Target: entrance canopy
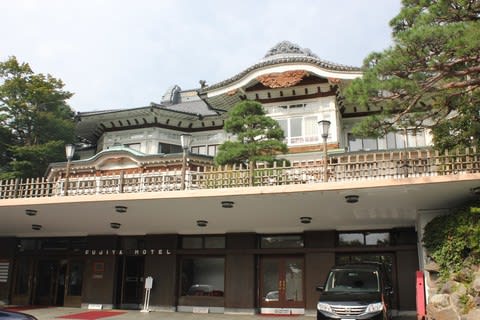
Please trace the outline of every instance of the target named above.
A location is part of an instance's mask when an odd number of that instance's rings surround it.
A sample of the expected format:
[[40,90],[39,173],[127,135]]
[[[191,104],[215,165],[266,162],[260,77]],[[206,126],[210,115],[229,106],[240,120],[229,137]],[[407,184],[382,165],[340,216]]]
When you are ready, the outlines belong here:
[[[295,233],[310,230],[342,230],[375,229],[415,226],[418,214],[427,211],[443,210],[457,206],[476,196],[471,190],[479,186],[480,173],[461,175],[363,181],[356,183],[335,182],[278,186],[158,192],[132,193],[20,199],[7,199],[0,201],[0,234],[5,237],[38,237],[104,235],[185,234],[217,234],[241,232],[270,233]],[[352,203],[346,201],[346,196],[358,196],[358,202]],[[126,206],[125,212],[117,212],[115,206]],[[302,223],[301,217],[311,217],[310,223]],[[37,215],[31,216],[26,214],[26,210],[35,210]],[[197,220],[207,221],[204,227],[197,226]],[[111,223],[120,223],[119,229],[111,229]],[[41,230],[32,230],[32,224],[41,225]],[[223,201],[231,202],[222,206]]]

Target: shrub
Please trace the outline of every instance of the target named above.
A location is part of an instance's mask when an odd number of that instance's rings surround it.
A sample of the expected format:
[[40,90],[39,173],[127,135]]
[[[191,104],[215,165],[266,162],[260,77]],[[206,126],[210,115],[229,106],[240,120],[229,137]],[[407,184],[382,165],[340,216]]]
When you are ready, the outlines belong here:
[[480,201],[457,209],[446,215],[436,217],[426,225],[423,242],[430,256],[440,266],[440,274],[443,279],[447,278],[452,274],[457,273],[463,268],[467,268],[480,263]]

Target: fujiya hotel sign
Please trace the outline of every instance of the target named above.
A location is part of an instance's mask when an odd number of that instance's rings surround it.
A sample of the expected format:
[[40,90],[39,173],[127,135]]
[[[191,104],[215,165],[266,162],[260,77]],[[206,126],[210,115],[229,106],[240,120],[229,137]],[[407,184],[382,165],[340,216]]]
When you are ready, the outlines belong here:
[[85,255],[96,256],[111,256],[132,255],[137,256],[144,255],[142,256],[149,255],[169,255],[173,253],[168,249],[141,249],[143,250],[135,249],[128,250],[116,249],[86,249],[84,252]]

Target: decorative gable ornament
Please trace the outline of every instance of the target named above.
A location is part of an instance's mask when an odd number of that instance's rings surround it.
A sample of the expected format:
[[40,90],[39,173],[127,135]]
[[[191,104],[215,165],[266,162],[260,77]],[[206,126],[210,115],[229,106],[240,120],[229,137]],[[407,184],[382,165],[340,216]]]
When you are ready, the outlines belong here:
[[280,73],[272,73],[265,75],[260,76],[256,78],[257,80],[265,86],[271,88],[284,88],[291,87],[299,83],[304,77],[308,76],[307,72],[303,70],[295,70],[293,71],[287,71]]

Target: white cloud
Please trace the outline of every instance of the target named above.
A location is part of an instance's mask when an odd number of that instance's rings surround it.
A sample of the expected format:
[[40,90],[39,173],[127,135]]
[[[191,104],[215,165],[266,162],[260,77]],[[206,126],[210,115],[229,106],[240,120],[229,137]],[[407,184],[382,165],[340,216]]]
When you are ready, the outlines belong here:
[[13,54],[20,60],[29,63],[35,72],[49,73],[65,82],[67,89],[75,93],[69,104],[77,111],[143,106],[152,101],[158,101],[170,85],[177,84],[186,89],[198,87],[198,80],[204,79],[211,84],[233,76],[260,59],[273,45],[285,39],[310,49],[323,59],[339,63],[359,66],[366,55],[372,51],[379,51],[391,44],[389,22],[400,10],[400,0],[345,0],[333,2],[326,0],[267,0],[263,1],[249,0],[238,1],[212,0],[130,1],[108,0],[103,1],[85,0],[55,1],[29,0],[5,1],[0,1],[0,11],[5,12],[0,21],[1,36],[0,59],[4,60]]

